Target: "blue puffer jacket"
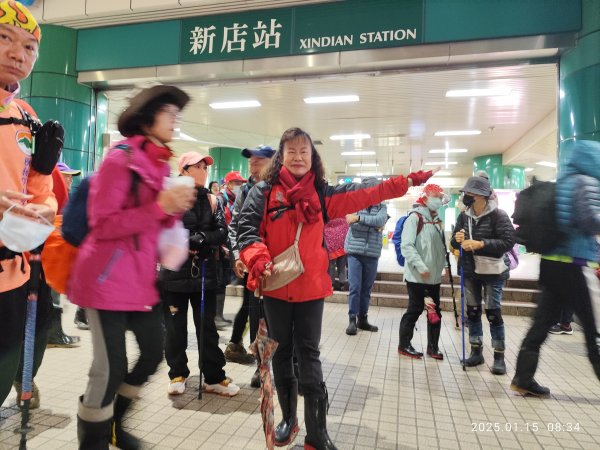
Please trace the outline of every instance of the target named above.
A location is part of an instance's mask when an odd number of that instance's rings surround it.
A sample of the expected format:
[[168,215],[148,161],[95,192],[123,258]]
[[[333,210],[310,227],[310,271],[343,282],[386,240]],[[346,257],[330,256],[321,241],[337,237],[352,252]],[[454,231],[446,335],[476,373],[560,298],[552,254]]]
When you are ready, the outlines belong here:
[[388,219],[386,204],[381,203],[359,211],[358,213],[360,220],[350,226],[345,242],[344,248],[347,254],[373,257],[380,258],[382,247],[382,230]]
[[[598,192],[600,183],[600,142],[583,140],[581,141],[571,141],[563,144],[563,151],[569,152],[568,158],[557,180],[556,191],[556,212],[558,225],[567,235],[566,240],[545,256],[564,256],[597,262],[599,247],[594,234],[598,232],[598,227],[589,226],[589,222],[600,223],[600,204]],[[588,194],[584,211],[578,211],[577,204],[582,202],[582,197],[587,190]],[[581,217],[585,215],[588,219],[586,229],[582,229]],[[582,177],[576,175],[585,175],[589,177]]]

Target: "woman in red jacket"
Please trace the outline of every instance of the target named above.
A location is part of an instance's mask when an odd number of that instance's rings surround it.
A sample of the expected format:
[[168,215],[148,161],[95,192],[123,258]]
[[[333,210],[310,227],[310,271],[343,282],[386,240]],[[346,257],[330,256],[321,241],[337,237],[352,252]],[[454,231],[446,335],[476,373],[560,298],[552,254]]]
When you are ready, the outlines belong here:
[[241,259],[249,270],[248,289],[255,290],[263,280],[271,275],[272,258],[294,244],[299,222],[303,222],[299,242],[299,252],[304,265],[304,274],[279,289],[264,292],[264,308],[270,334],[279,344],[273,359],[275,383],[284,419],[276,427],[275,445],[282,446],[291,442],[299,430],[296,414],[298,383],[293,371],[292,358],[294,347],[299,363],[299,382],[304,393],[306,429],[305,448],[320,449],[336,449],[326,430],[326,412],[328,400],[321,367],[319,345],[324,304],[324,298],[332,294],[332,286],[328,271],[328,255],[324,245],[324,224],[327,218],[341,217],[385,200],[404,195],[409,186],[422,184],[432,175],[432,171],[412,173],[408,177],[398,176],[376,185],[347,184],[335,187],[327,185],[321,160],[308,133],[298,128],[291,128],[284,132],[265,181],[257,184],[250,192],[241,212],[238,228],[238,243]]

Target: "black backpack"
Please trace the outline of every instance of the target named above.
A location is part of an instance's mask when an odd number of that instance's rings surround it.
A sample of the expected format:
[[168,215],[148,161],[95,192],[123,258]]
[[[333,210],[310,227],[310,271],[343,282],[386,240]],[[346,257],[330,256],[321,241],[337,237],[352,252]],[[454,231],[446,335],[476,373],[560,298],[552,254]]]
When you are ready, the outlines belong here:
[[556,218],[556,183],[538,181],[534,179],[531,186],[520,192],[516,200],[514,212],[512,216],[516,229],[516,242],[525,246],[528,252],[544,254],[556,247],[566,238],[565,234],[559,230]]

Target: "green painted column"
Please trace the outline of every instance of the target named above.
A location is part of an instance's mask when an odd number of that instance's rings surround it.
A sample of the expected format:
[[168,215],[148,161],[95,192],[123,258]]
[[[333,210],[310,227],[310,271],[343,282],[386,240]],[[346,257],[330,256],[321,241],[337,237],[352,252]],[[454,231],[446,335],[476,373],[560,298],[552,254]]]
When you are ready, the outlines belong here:
[[500,189],[504,188],[504,168],[502,162],[502,154],[497,154],[493,155],[487,155],[474,158],[473,163],[473,172],[474,174],[480,171],[485,171],[488,175],[491,187],[495,189]]
[[[562,56],[560,63],[559,126],[560,143],[574,139],[600,141],[600,0],[582,0],[582,29],[578,36],[576,45]],[[559,151],[558,172],[568,156],[560,147]]]
[[508,165],[504,167],[504,189],[510,189],[521,190],[525,188],[525,167],[522,166]]
[[104,128],[101,132],[106,131],[106,111],[103,120],[96,122],[96,96],[91,88],[77,83],[77,74],[75,66],[77,31],[66,27],[51,25],[42,25],[42,36],[39,57],[29,78],[21,82],[21,97],[33,107],[42,122],[50,119],[59,120],[65,130],[65,140],[62,158],[70,167],[89,172],[95,168],[95,151],[99,125]]
[[209,178],[210,181],[220,181],[229,171],[239,171],[246,179],[248,175],[248,159],[241,156],[241,148],[221,147],[214,147],[209,150],[209,155],[213,157],[215,162],[210,171]]

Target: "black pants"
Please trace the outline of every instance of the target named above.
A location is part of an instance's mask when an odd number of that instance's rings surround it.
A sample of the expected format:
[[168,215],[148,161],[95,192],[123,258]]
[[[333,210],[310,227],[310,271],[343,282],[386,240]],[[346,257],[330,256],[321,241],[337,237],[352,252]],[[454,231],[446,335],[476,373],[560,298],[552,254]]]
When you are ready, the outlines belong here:
[[[156,370],[163,357],[163,335],[162,313],[160,305],[156,305],[150,312],[109,311],[85,308],[91,332],[93,348],[93,359],[86,391],[81,405],[87,409],[86,420],[97,422],[112,418],[112,409],[108,408],[112,403],[117,392],[129,398],[135,398],[141,387]],[[126,350],[126,333],[127,329],[134,333],[140,352],[139,357],[132,370],[128,372],[128,362]]]
[[293,360],[294,350],[298,360],[299,370],[299,382],[305,395],[315,394],[322,394],[320,384],[323,380],[319,349],[324,303],[323,299],[304,302],[289,302],[268,297],[264,297],[264,309],[269,329],[269,335],[279,343],[273,358],[273,372],[276,385],[288,384],[296,379],[293,368]]
[[[407,347],[410,343],[412,339],[414,331],[414,327],[419,317],[424,309],[424,300],[426,296],[431,297],[436,306],[437,313],[441,318],[440,301],[440,284],[433,285],[410,282],[406,282],[409,298],[408,306],[407,310],[402,317],[400,324],[399,335],[399,342],[401,347]],[[441,322],[435,325],[441,326]]]
[[187,326],[188,306],[191,302],[197,340],[203,344],[199,349],[202,371],[206,384],[217,384],[225,379],[225,360],[223,352],[219,347],[219,336],[215,325],[216,303],[216,290],[206,290],[204,302],[204,335],[202,340],[200,332],[201,326],[201,292],[192,293],[166,292],[162,293],[165,310],[166,342],[165,351],[166,361],[170,368],[169,375],[171,379],[181,376],[187,378],[190,373],[186,352],[188,344],[188,331]]
[[[23,286],[0,294],[0,326],[2,337],[0,341],[0,405],[4,402],[10,393],[13,382],[22,380],[24,337],[27,303],[27,298],[29,283],[25,283]],[[41,364],[44,355],[48,337],[49,318],[51,305],[50,290],[45,281],[41,280],[38,293],[36,323],[36,336],[34,350],[33,376],[35,376]]]
[[243,302],[234,320],[231,338],[230,342],[239,343],[242,339],[246,323],[249,317],[250,325],[250,343],[254,342],[258,328],[258,325],[261,314],[259,302],[258,298],[255,297],[253,292],[246,288],[247,278],[247,273],[244,278]]
[[524,358],[518,358],[515,377],[520,383],[525,384],[531,381],[536,370],[541,346],[547,337],[549,327],[554,324],[562,309],[571,307],[580,319],[584,330],[589,359],[594,364],[600,363],[599,349],[596,340],[599,336],[596,322],[600,313],[599,282],[593,269],[572,264],[553,261],[542,259],[540,265],[539,285],[542,291],[541,298],[535,313],[534,320],[521,345],[521,352],[526,351],[529,359],[525,365]]

